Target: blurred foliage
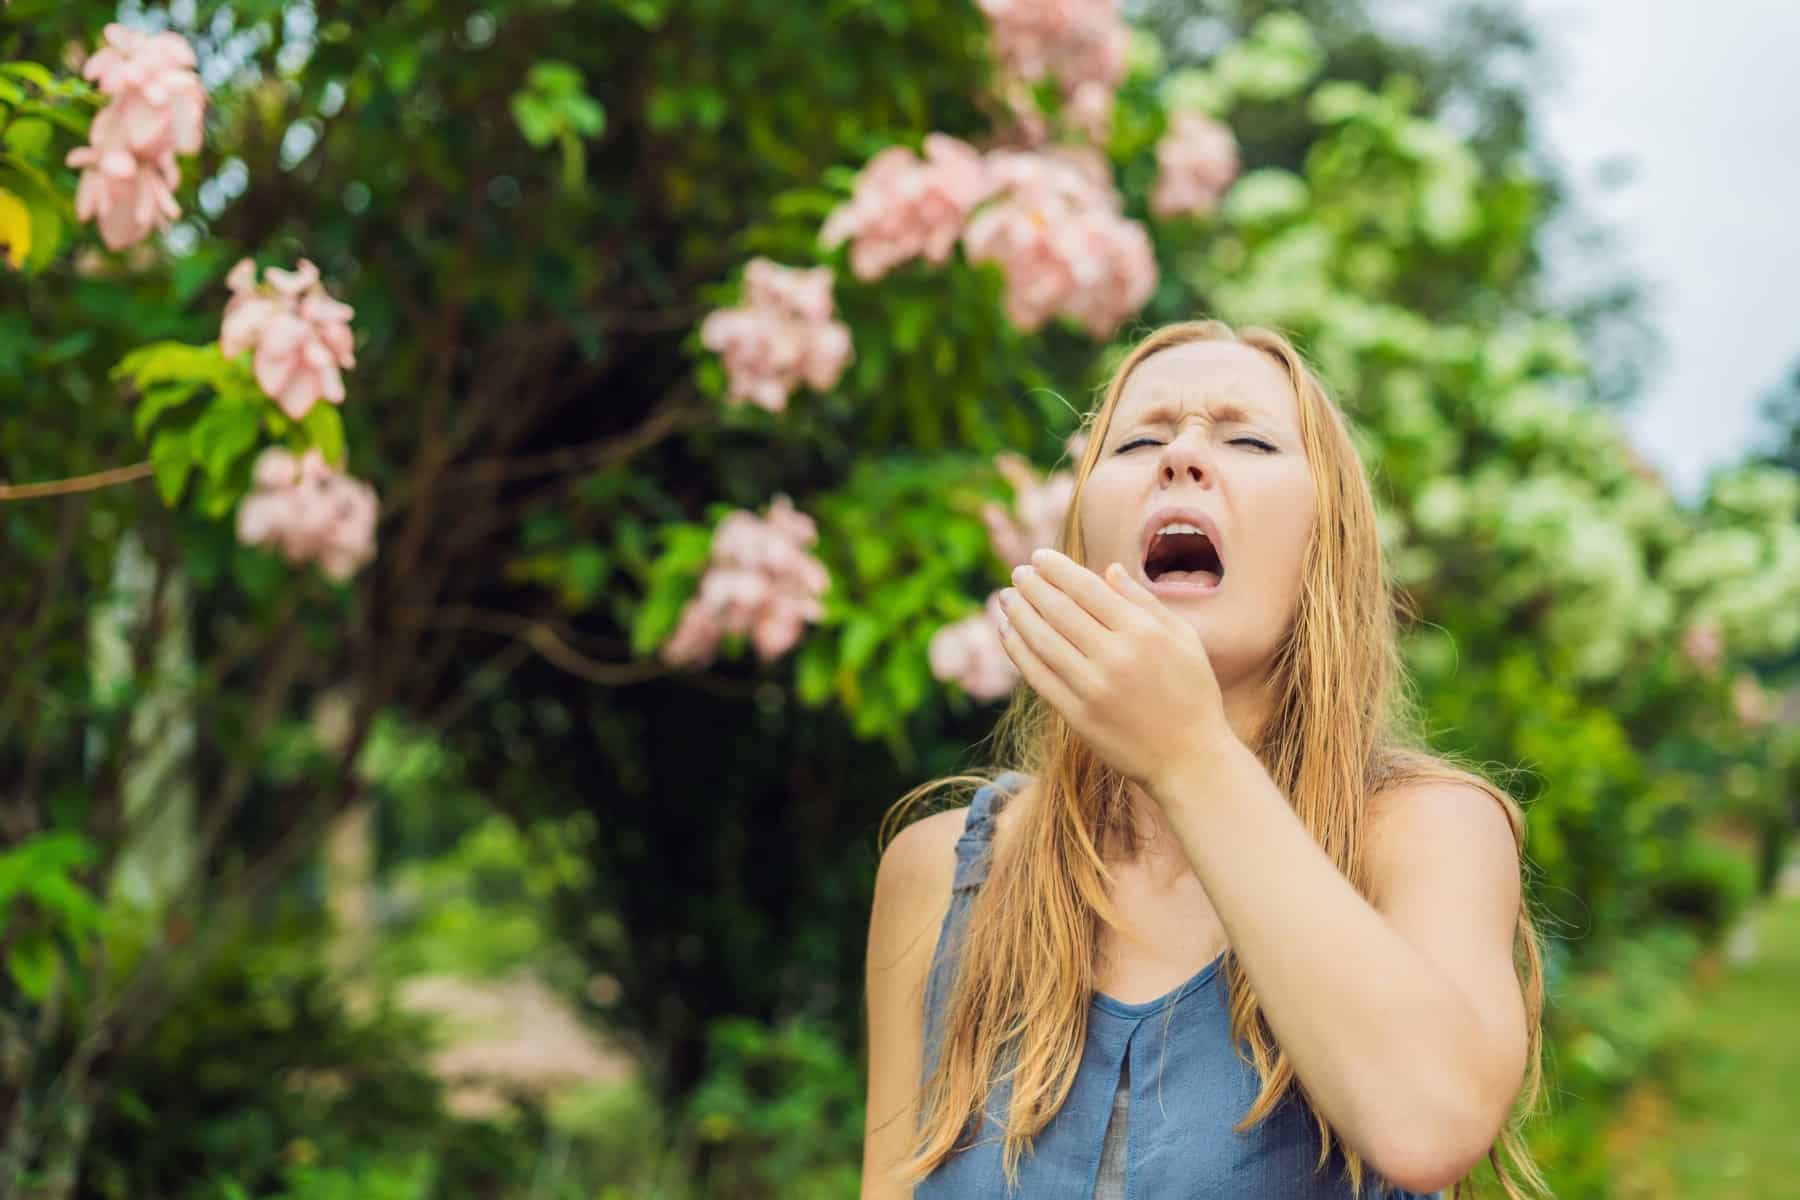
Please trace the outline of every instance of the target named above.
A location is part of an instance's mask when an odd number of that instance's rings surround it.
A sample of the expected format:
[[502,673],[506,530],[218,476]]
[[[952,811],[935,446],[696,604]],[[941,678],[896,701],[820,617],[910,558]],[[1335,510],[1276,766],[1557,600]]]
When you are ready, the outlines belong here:
[[112,1057],[84,1168],[84,1194],[120,1198],[152,1195],[212,1200],[229,1196],[439,1195],[473,1197],[528,1170],[530,1156],[517,1132],[450,1119],[442,1108],[439,1083],[422,1066],[437,1041],[423,1018],[383,1007],[359,1016],[347,1009],[340,984],[324,969],[328,932],[316,916],[295,914],[274,917],[252,937],[235,941],[182,986],[182,999],[128,1051]]

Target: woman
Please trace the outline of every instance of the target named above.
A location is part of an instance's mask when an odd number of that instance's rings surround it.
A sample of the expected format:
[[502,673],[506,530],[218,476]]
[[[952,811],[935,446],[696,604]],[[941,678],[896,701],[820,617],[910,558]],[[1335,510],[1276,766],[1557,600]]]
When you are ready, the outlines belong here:
[[972,804],[914,821],[882,854],[868,938],[870,1078],[863,1198],[1323,1197],[1439,1193],[1487,1157],[1513,1197],[1544,1187],[1517,1129],[1538,1096],[1542,977],[1536,933],[1521,891],[1523,815],[1504,790],[1424,749],[1404,687],[1371,490],[1342,417],[1296,350],[1276,332],[1200,320],[1159,329],[1123,358],[1091,423],[1059,551],[1039,549],[1003,596],[1003,644],[1025,681],[997,732],[1017,771],[936,781],[903,796],[889,818],[943,784],[983,783]]

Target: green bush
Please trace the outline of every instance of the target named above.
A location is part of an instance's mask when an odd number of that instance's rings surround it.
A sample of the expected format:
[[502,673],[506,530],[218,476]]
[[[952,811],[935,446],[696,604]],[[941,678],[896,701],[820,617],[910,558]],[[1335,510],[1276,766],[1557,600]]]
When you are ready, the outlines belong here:
[[714,1022],[709,1031],[709,1071],[687,1105],[685,1119],[700,1144],[708,1195],[791,1197],[800,1200],[855,1197],[859,1186],[865,1104],[862,1071],[828,1030],[799,1021],[774,1030],[750,1019],[726,1018]]
[[1652,904],[1660,911],[1695,924],[1704,937],[1714,936],[1732,923],[1756,895],[1758,867],[1730,849],[1697,837],[1683,842],[1668,870],[1651,884]]
[[320,1199],[340,1195],[392,1198],[419,1195],[413,1180],[435,1198],[490,1196],[499,1182],[528,1177],[536,1141],[446,1114],[438,1081],[424,1067],[435,1042],[427,1019],[382,1006],[363,1016],[348,1008],[339,987],[325,972],[326,929],[309,919],[281,921],[229,946],[183,989],[145,1040],[113,1059],[110,1086],[97,1110],[83,1173],[84,1196],[219,1199],[242,1196]]
[[1679,925],[1657,925],[1634,937],[1591,948],[1583,957],[1596,965],[1548,985],[1546,1069],[1547,1111],[1529,1133],[1532,1152],[1552,1185],[1553,1194],[1565,1200],[1608,1197],[1604,1132],[1616,1113],[1616,1102],[1630,1084],[1661,1065],[1663,1057],[1673,1050],[1672,1038],[1693,1003],[1688,974],[1705,942],[1693,929]]

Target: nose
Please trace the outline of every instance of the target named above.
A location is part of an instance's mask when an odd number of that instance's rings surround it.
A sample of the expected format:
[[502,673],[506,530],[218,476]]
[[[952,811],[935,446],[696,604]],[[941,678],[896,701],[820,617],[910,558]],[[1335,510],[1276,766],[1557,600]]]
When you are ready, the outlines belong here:
[[1210,482],[1211,472],[1201,448],[1205,441],[1204,434],[1196,429],[1188,433],[1179,434],[1164,445],[1159,462],[1159,483],[1165,487],[1184,482]]

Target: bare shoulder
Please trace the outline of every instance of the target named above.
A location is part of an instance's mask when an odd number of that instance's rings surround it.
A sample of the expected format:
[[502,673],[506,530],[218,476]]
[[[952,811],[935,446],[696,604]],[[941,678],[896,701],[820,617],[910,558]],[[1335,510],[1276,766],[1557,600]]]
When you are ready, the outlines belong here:
[[942,892],[947,900],[955,870],[955,847],[964,829],[968,807],[941,810],[913,821],[896,833],[882,854],[877,876],[877,893],[920,899]]
[[1514,810],[1471,781],[1437,777],[1411,780],[1386,789],[1371,798],[1367,842],[1372,883],[1378,898],[1392,898],[1412,880],[1463,873],[1466,883],[1478,880],[1501,893],[1501,904],[1517,906],[1522,847]]
[[[956,864],[955,847],[967,827],[969,805],[963,805],[916,819],[896,834],[883,852],[877,878],[878,893],[883,889],[907,894],[922,893],[947,904]],[[1020,811],[1028,804],[1033,787],[1028,783],[994,807],[994,840],[1004,842]]]
[[956,845],[966,821],[967,807],[940,811],[912,821],[896,834],[881,853],[869,922],[866,970],[868,1038],[868,1087],[861,1200],[902,1200],[912,1194],[912,1188],[889,1174],[904,1152],[910,1122],[901,1119],[912,1110],[923,1057],[924,992],[937,935],[950,904],[956,864]]
[[[942,810],[914,820],[899,831],[883,850],[877,873],[874,904],[872,937],[882,940],[891,950],[912,957],[914,938],[904,935],[905,949],[896,944],[908,930],[935,930],[948,910],[957,864],[956,846],[967,827],[969,805]],[[993,838],[997,844],[1005,841],[1032,789],[1029,784],[995,807]]]
[[937,812],[910,822],[895,835],[882,852],[877,871],[870,915],[868,968],[872,976],[881,975],[899,979],[902,995],[921,991],[936,940],[935,933],[949,909],[956,867],[956,844],[964,828],[967,806]]

